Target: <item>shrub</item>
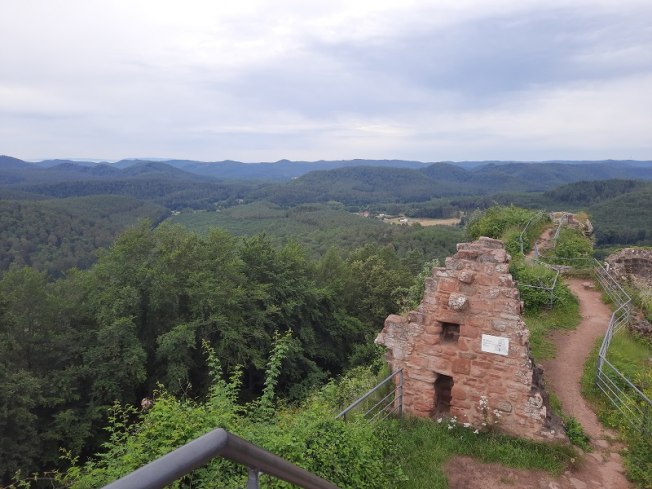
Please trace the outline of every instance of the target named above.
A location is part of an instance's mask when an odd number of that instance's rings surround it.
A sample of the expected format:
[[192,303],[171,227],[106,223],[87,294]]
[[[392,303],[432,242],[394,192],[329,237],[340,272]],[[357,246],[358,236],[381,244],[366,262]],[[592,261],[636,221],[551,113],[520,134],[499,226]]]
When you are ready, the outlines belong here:
[[530,219],[536,215],[536,211],[521,208],[512,206],[507,207],[503,206],[494,206],[481,213],[479,212],[474,213],[470,218],[467,224],[466,232],[470,239],[476,239],[481,236],[485,236],[496,239],[501,239],[505,231],[509,228],[519,228],[521,231],[525,225]]
[[[158,392],[150,410],[141,414],[131,407],[114,406],[108,430],[111,439],[104,445],[104,451],[81,466],[72,458],[72,468],[58,476],[60,484],[73,488],[98,487],[126,474],[215,428],[221,427],[292,462],[344,488],[373,488],[398,487],[404,478],[400,469],[384,462],[394,455],[393,435],[388,431],[392,425],[371,425],[363,419],[346,423],[334,418],[336,407],[332,404],[334,383],[313,394],[300,408],[278,407],[273,402],[273,389],[278,378],[278,370],[288,347],[289,337],[277,338],[268,366],[265,389],[260,399],[241,406],[237,401],[240,380],[236,374],[228,381],[223,380],[220,364],[214,353],[205,346],[213,380],[208,399],[200,403],[187,399],[177,399],[162,390]],[[182,484],[194,487],[244,487],[246,480],[246,468],[221,458],[217,458],[184,478]],[[290,484],[263,476],[265,488],[290,488]],[[360,377],[372,376],[371,371],[357,370]],[[359,382],[351,380],[353,384],[368,384],[364,379]]]
[[578,230],[570,228],[562,228],[559,235],[556,245],[553,251],[552,260],[559,263],[573,265],[572,261],[591,258],[593,251],[593,245],[590,239],[585,236]]
[[565,285],[561,279],[554,280],[557,275],[556,271],[543,265],[527,265],[521,260],[514,260],[510,268],[510,271],[517,282],[517,287],[527,310],[534,311],[547,307],[566,304],[570,301],[575,301],[574,297]]

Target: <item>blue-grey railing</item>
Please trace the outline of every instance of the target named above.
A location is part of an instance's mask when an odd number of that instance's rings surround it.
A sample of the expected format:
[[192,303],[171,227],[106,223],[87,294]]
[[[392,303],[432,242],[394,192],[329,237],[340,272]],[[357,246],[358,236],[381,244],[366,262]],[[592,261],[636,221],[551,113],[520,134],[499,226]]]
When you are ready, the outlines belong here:
[[[547,215],[544,211],[540,211],[529,219],[521,232],[519,236],[520,252],[523,256],[525,245],[525,240],[529,226],[540,219]],[[535,250],[536,248],[536,242],[535,244]]]
[[[336,419],[341,418],[346,420],[350,413],[357,408],[364,406],[364,402],[368,400],[372,403],[371,407],[366,406],[362,416],[370,420],[371,422],[384,419],[395,413],[400,417],[403,411],[403,369],[401,368],[392,373],[374,387],[351,404],[336,416]],[[380,394],[380,399],[373,397],[375,393],[382,392],[381,389],[392,381],[395,387],[384,395]]]
[[633,429],[640,430],[644,433],[652,433],[652,401],[629,379],[618,370],[608,359],[609,348],[613,337],[618,331],[628,324],[631,316],[631,298],[601,263],[595,260],[594,270],[596,278],[605,294],[612,300],[617,307],[611,317],[599,351],[595,384],[609,400],[620,412]]
[[335,485],[241,438],[222,429],[216,429],[200,437],[106,486],[105,489],[154,489],[163,488],[219,456],[249,467],[246,489],[257,489],[259,474],[264,473],[305,489],[339,489]]

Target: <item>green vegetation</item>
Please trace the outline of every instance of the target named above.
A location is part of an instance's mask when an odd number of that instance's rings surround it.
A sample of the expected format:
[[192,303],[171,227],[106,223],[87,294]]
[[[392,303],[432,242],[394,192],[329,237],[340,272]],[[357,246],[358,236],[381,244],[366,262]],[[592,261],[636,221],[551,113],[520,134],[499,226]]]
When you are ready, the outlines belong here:
[[652,245],[652,186],[648,185],[640,190],[622,195],[597,204],[587,208],[596,229],[596,240],[598,246],[608,246],[617,244],[624,245]]
[[[649,410],[647,416],[647,423],[640,426],[632,426],[622,412],[607,399],[595,384],[595,377],[597,369],[598,353],[602,340],[601,338],[596,344],[585,364],[584,373],[582,379],[582,393],[595,409],[601,422],[610,427],[617,429],[620,433],[627,445],[627,450],[623,452],[625,465],[629,478],[643,488],[648,489],[652,488],[652,442]],[[626,330],[622,330],[613,337],[609,350],[609,361],[635,384],[648,398],[652,398],[652,369],[649,364],[649,359],[652,352],[649,345],[631,336]],[[621,380],[614,376],[613,380],[621,385]],[[645,405],[641,403],[641,408],[646,409]]]
[[507,207],[503,206],[493,206],[485,211],[477,213],[470,217],[467,223],[466,231],[468,236],[472,239],[476,239],[481,236],[485,236],[496,239],[502,239],[505,232],[514,228],[519,228],[522,230],[530,219],[534,218],[537,212],[530,210],[512,206]]
[[579,229],[568,228],[562,228],[555,247],[551,249],[549,254],[545,254],[544,258],[547,262],[558,263],[564,265],[574,266],[582,265],[582,262],[590,262],[593,252],[593,245],[590,239],[586,238]]
[[[527,230],[523,236],[523,247],[526,254],[548,222],[542,213],[513,206],[493,206],[485,211],[476,213],[469,219],[466,230],[469,239],[476,239],[481,235],[503,240],[507,249],[513,255],[510,270],[517,283],[520,295],[525,305],[525,319],[530,331],[530,344],[534,358],[539,360],[554,356],[553,346],[546,338],[546,334],[553,329],[574,329],[580,321],[578,301],[570,292],[557,272],[546,265],[527,262],[520,252],[520,240],[523,229],[527,226]],[[569,257],[576,257],[576,248],[584,251],[584,247],[576,247],[575,242],[575,233],[563,231],[561,241]]]
[[652,321],[652,287],[640,286],[625,286],[626,291],[632,299],[633,304],[642,311],[648,321]]
[[[57,469],[60,484],[93,487],[220,425],[349,487],[445,487],[440,465],[453,454],[468,454],[518,467],[543,467],[558,473],[569,458],[563,448],[542,446],[425,421],[386,422],[374,429],[363,423],[334,421],[333,414],[375,382],[378,367],[366,368],[378,355],[372,341],[386,316],[417,305],[423,291],[423,280],[435,262],[451,254],[464,235],[460,227],[397,226],[354,215],[359,210],[430,217],[467,215],[469,239],[484,235],[503,239],[514,259],[512,269],[524,300],[534,356],[539,359],[554,355],[544,336],[549,328],[571,328],[578,320],[577,304],[559,280],[549,310],[550,294],[522,285],[552,283],[550,269],[527,267],[520,255],[520,230],[537,212],[522,207],[572,210],[584,208],[592,215],[599,245],[650,242],[651,184],[618,180],[584,183],[551,190],[556,185],[585,178],[650,178],[648,169],[590,165],[484,165],[469,171],[449,164],[392,168],[353,167],[314,173],[281,183],[284,170],[268,168],[276,181],[253,181],[251,166],[225,162],[231,177],[249,171],[248,182],[221,181],[177,168],[208,169],[203,165],[142,162],[125,170],[104,165],[83,167],[67,161],[53,168],[40,168],[0,156],[0,441],[0,479],[3,484],[14,474]],[[615,358],[641,386],[651,385],[639,344],[614,338]],[[210,477],[226,486],[242,485],[242,470],[220,461],[192,476],[197,487]],[[633,474],[649,469],[649,442],[630,432],[627,460]],[[553,258],[558,260],[591,254],[587,242],[564,230]],[[525,252],[547,223],[534,218],[525,238]],[[154,407],[145,414],[132,408],[144,397],[154,397]],[[567,419],[567,427],[581,444],[581,430]],[[350,370],[337,387],[327,380]],[[181,211],[171,221],[155,227],[172,211]],[[119,235],[124,229],[143,217],[150,219]],[[648,297],[643,293],[637,300],[650,310]],[[67,462],[59,459],[61,447],[67,449]],[[398,441],[400,457],[390,442]],[[482,216],[471,211],[489,208]]]
[[386,316],[403,308],[415,280],[409,255],[402,260],[392,248],[368,244],[342,256],[333,248],[318,261],[309,259],[302,248],[292,243],[278,249],[263,235],[239,239],[217,229],[201,236],[177,226],[163,225],[153,231],[146,222],[123,233],[109,250],[103,252],[94,266],[84,271],[74,270],[55,282],[48,283],[46,275],[31,268],[12,267],[0,277],[0,384],[4,387],[0,417],[0,469],[3,479],[21,467],[25,472],[57,464],[59,446],[69,447],[73,456],[86,456],[100,447],[107,408],[117,401],[134,405],[161,385],[169,394],[205,395],[210,384],[199,348],[204,338],[217,353],[228,376],[242,368],[242,399],[254,398],[264,387],[265,352],[270,350],[274,331],[293,333],[277,388],[288,401],[298,402],[327,379],[355,365],[368,363],[377,353],[372,341]]
[[423,262],[435,258],[442,258],[454,253],[455,245],[462,240],[462,230],[456,227],[446,226],[434,226],[424,227],[417,225],[411,226],[387,224],[373,218],[365,218],[345,211],[342,205],[335,203],[302,205],[287,209],[265,202],[254,202],[212,212],[204,212],[182,213],[171,218],[171,222],[181,224],[196,232],[204,233],[213,227],[218,227],[238,236],[249,236],[264,232],[275,244],[282,245],[294,240],[311,251],[312,255],[316,257],[323,255],[328,249],[334,247],[343,251],[363,246],[368,243],[374,243],[381,246],[391,245],[401,257],[409,257],[414,264],[413,273],[418,273]]
[[577,327],[581,319],[578,302],[572,294],[566,295],[564,291],[565,301],[557,303],[555,307],[551,309],[541,308],[537,309],[533,308],[528,308],[523,316],[530,332],[529,342],[533,358],[538,361],[544,360],[555,357],[555,351],[554,346],[547,338],[548,333],[553,330],[571,330]]
[[408,480],[401,487],[412,489],[440,488],[445,489],[448,485],[442,470],[445,463],[450,457],[457,455],[472,456],[484,462],[498,462],[509,467],[527,469],[542,469],[558,475],[567,467],[575,452],[568,446],[535,443],[489,432],[475,434],[473,430],[458,425],[449,430],[449,423],[440,423],[430,420],[408,418],[400,422],[397,441],[403,462],[401,465]]
[[[234,374],[229,381],[222,380],[218,358],[209,347],[207,353],[213,381],[206,400],[202,402],[175,398],[164,391],[158,391],[150,411],[142,412],[116,404],[112,408],[109,440],[94,459],[82,464],[73,458],[71,469],[53,474],[58,483],[74,489],[88,488],[107,483],[158,457],[216,427],[222,427],[282,456],[344,488],[370,487],[447,488],[443,465],[453,455],[470,455],[486,462],[498,462],[514,468],[541,469],[559,475],[566,467],[575,453],[567,446],[536,443],[492,433],[477,433],[461,426],[420,419],[390,420],[371,425],[363,418],[354,418],[348,422],[334,419],[334,415],[353,389],[374,384],[374,368],[358,368],[338,382],[331,382],[304,401],[300,408],[283,407],[275,401],[274,390],[283,358],[289,348],[289,336],[277,338],[268,365],[264,392],[259,398],[243,405],[238,402],[239,376]],[[198,487],[241,487],[246,479],[245,468],[219,458],[184,479],[182,483]],[[288,485],[264,476],[265,487],[290,487]]]
[[[265,388],[260,397],[245,404],[238,402],[241,372],[236,371],[226,382],[216,353],[206,346],[212,381],[206,400],[202,402],[175,398],[164,390],[156,391],[151,410],[139,413],[133,408],[117,404],[112,407],[111,422],[107,429],[111,437],[97,457],[83,464],[72,458],[72,467],[54,476],[63,486],[82,489],[103,485],[174,449],[217,427],[221,427],[271,451],[345,488],[369,487],[374,488],[399,487],[404,478],[400,469],[384,463],[386,459],[395,458],[396,445],[393,441],[392,424],[373,426],[362,420],[347,423],[333,418],[339,397],[337,385],[331,383],[309,397],[300,408],[277,406],[275,391],[283,363],[291,347],[291,337],[286,335],[276,339],[266,370]],[[243,487],[246,482],[246,468],[221,458],[217,458],[183,479],[183,484],[194,487]],[[264,475],[261,481],[264,487],[285,488],[291,486]],[[374,377],[370,369],[355,371],[363,381]]]
[[521,260],[514,260],[510,267],[510,271],[517,282],[517,286],[519,290],[521,298],[524,302],[526,311],[535,312],[539,311],[545,308],[551,308],[557,306],[562,306],[575,300],[556,270],[541,264],[528,264]]
[[0,271],[5,270],[12,264],[32,266],[53,276],[61,276],[63,272],[73,267],[86,268],[95,261],[97,248],[109,246],[121,230],[142,218],[147,218],[155,222],[162,220],[169,213],[165,208],[131,198],[106,195],[55,200],[23,201],[0,200]]

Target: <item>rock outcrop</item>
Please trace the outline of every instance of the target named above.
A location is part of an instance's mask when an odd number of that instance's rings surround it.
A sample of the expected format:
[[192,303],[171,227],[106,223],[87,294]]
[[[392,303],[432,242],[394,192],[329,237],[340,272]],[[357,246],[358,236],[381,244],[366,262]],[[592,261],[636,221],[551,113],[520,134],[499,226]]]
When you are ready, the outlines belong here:
[[592,236],[594,232],[594,228],[587,215],[583,213],[577,214],[566,212],[553,212],[548,215],[553,223],[553,224],[557,225],[561,223],[566,226],[578,230],[588,237]]
[[387,359],[392,369],[404,368],[404,412],[412,415],[430,417],[454,416],[459,421],[480,429],[495,421],[500,429],[511,434],[537,440],[553,440],[566,439],[560,420],[551,414],[540,371],[533,363],[529,353],[529,332],[520,316],[522,303],[509,271],[509,257],[501,241],[481,237],[475,242],[458,244],[456,254],[446,260],[446,267],[433,269],[432,277],[427,279],[423,300],[418,309],[404,316],[392,315],[387,318],[383,329],[375,341],[387,348]]

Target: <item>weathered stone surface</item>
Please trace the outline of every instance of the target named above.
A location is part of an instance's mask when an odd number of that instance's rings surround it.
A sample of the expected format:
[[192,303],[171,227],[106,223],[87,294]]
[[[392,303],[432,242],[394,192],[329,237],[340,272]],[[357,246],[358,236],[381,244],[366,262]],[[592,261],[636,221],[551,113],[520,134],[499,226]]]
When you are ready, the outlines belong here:
[[[480,428],[485,415],[478,401],[487,397],[489,413],[500,412],[498,427],[508,433],[533,439],[549,441],[566,439],[561,426],[551,415],[540,372],[529,357],[529,332],[520,316],[520,297],[508,269],[510,257],[499,240],[481,238],[475,242],[458,244],[456,254],[446,259],[444,268],[433,269],[432,278],[426,279],[426,288],[421,306],[404,317],[393,315],[388,317],[376,342],[387,347],[387,359],[392,369],[404,368],[404,412],[418,416],[457,416]],[[497,343],[509,342],[507,348],[497,348]],[[483,349],[483,335],[488,342]]]
[[449,297],[448,304],[450,308],[456,311],[461,311],[465,309],[468,304],[468,298],[464,294],[456,293],[451,293]]
[[652,287],[652,249],[626,248],[616,253],[609,256],[606,260],[606,267],[611,275],[622,283],[632,283],[637,286],[642,286]]
[[463,270],[459,273],[458,278],[460,281],[466,284],[471,284],[473,281],[475,274],[472,270],[468,269],[470,270]]
[[588,237],[592,235],[594,231],[592,224],[586,215],[581,215],[565,212],[553,212],[549,214],[549,216],[554,225],[561,223],[568,227],[574,228],[578,230]]

